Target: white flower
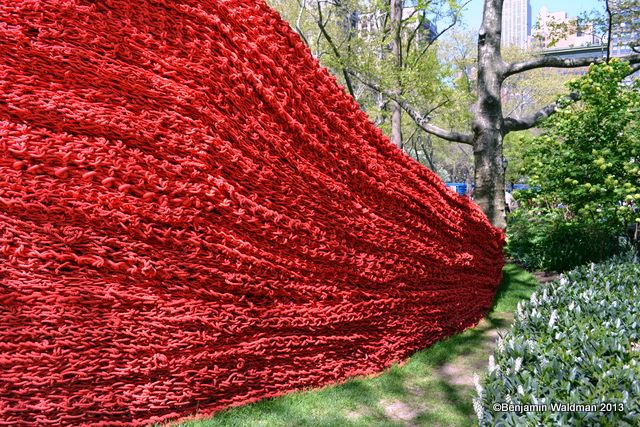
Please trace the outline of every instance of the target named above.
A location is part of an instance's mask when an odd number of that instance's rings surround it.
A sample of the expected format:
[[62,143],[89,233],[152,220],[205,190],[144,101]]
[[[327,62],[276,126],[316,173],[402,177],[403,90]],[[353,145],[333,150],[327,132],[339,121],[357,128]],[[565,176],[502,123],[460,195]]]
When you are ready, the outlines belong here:
[[524,396],[524,390],[522,386],[523,385],[518,385],[517,390],[517,391],[520,395]]
[[494,372],[496,368],[495,359],[493,355],[490,355],[489,358],[489,368],[488,366],[489,373],[493,373]]
[[535,292],[533,293],[532,294],[530,300],[532,305],[537,306],[538,304],[538,300]]
[[523,308],[522,301],[519,301],[517,304],[516,319],[519,320],[523,319]]
[[510,395],[506,395],[505,400],[506,403],[510,404],[512,403],[512,399]]
[[472,398],[473,403],[473,407],[479,421],[482,421],[484,412],[483,407],[480,401],[480,399],[476,398]]
[[551,314],[548,326],[552,328],[558,318],[556,310],[553,310]]
[[497,348],[499,353],[503,353],[505,350],[504,339],[501,337],[499,337],[497,343]]
[[559,283],[564,286],[564,285],[568,284],[568,282],[567,278],[563,275],[564,276],[561,276]]
[[483,397],[482,396],[484,390],[480,382],[479,376],[475,373],[474,374],[473,378],[475,389],[476,387],[476,391],[479,397]]
[[518,372],[520,370],[523,359],[521,357],[517,357],[515,361],[514,372]]

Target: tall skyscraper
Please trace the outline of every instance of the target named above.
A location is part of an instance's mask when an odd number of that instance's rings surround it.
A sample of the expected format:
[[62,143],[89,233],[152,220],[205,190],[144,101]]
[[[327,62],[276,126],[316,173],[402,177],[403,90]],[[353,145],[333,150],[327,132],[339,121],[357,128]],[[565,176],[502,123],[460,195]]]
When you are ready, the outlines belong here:
[[504,0],[502,20],[502,46],[514,45],[523,48],[527,48],[531,32],[531,8],[529,0]]

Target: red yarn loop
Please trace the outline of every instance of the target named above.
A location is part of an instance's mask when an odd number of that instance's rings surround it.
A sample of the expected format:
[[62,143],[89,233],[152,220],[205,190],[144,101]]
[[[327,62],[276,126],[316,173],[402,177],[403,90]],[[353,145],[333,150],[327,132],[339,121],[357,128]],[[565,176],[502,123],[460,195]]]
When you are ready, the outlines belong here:
[[0,345],[0,425],[141,425],[214,412],[232,406],[378,371],[443,338],[475,324],[490,306],[501,278],[503,236],[471,201],[449,191],[438,177],[393,146],[311,54],[298,37],[263,1],[231,0],[116,0],[93,2],[82,0],[0,0]]

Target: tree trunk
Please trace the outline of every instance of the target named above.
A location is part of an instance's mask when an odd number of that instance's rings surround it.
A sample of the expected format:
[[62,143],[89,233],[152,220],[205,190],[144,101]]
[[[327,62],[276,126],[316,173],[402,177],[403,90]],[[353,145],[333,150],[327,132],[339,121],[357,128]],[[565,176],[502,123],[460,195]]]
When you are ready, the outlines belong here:
[[401,108],[395,101],[392,103],[392,107],[391,126],[392,126],[391,133],[391,139],[393,143],[402,149],[402,133],[401,122],[402,116],[401,112]]
[[[502,151],[503,138],[508,133],[532,128],[542,119],[554,113],[558,107],[557,103],[549,104],[528,117],[503,117],[501,95],[502,85],[506,78],[526,71],[548,67],[561,68],[575,68],[603,62],[600,56],[568,59],[546,56],[508,64],[503,61],[500,49],[503,0],[485,0],[482,25],[478,37],[478,54],[477,103],[474,110],[473,134],[455,131],[447,131],[429,123],[428,115],[423,115],[401,97],[401,86],[398,80],[398,92],[386,92],[425,132],[453,142],[468,144],[474,147],[475,179],[474,199],[495,227],[506,228],[505,203],[505,171]],[[396,120],[392,139],[399,145],[402,137],[399,120],[400,112],[394,109],[394,116]],[[635,73],[640,67],[640,52],[620,58],[636,65],[631,69]],[[399,18],[401,23],[401,1],[391,0],[392,12],[392,21]],[[394,38],[394,53],[398,55],[398,64],[402,65],[402,55],[398,49],[402,40],[397,32],[393,32]],[[609,29],[611,28],[613,12],[608,6]],[[575,94],[570,94],[568,98],[575,101]],[[398,27],[392,22],[392,31]],[[376,86],[365,82],[373,88],[379,90]]]
[[428,163],[429,163],[429,167],[433,172],[437,172],[437,170],[433,161],[433,147],[432,143],[431,136],[430,134],[426,134],[426,145],[425,142],[421,140],[423,139],[420,140],[422,148]]
[[475,182],[474,199],[495,227],[506,228],[505,205],[505,182],[502,152],[502,145],[504,128],[501,99],[501,91],[506,65],[502,59],[500,50],[501,32],[501,24],[503,0],[486,0],[485,5],[482,25],[479,32],[478,45],[478,79],[477,83],[478,99],[473,127],[474,141]]
[[502,134],[499,132],[492,132],[488,130],[483,130],[477,137],[474,150],[475,178],[474,200],[479,206],[494,226],[502,228],[506,228],[505,199],[505,184],[502,153]]
[[[399,73],[402,66],[402,49],[401,26],[403,7],[403,0],[391,0],[390,9],[391,27],[393,35],[392,48],[392,52],[394,59],[394,64],[398,73]],[[392,111],[391,120],[391,139],[393,143],[402,148],[402,108],[397,102],[393,101],[391,107]],[[394,94],[399,97],[402,94],[399,79],[397,82],[398,87]]]

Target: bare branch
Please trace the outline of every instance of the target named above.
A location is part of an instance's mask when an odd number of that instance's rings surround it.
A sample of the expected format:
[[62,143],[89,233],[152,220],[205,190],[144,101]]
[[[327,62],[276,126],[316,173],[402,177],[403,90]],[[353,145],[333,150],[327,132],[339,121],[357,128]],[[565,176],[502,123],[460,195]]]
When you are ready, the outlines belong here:
[[412,107],[408,102],[397,95],[383,89],[377,85],[368,81],[351,71],[348,72],[355,77],[365,85],[378,92],[383,94],[397,103],[412,119],[418,126],[428,133],[449,141],[472,145],[473,143],[473,136],[470,134],[466,134],[454,131],[448,131],[433,125],[429,124],[430,118],[428,115],[424,115]]
[[[521,118],[508,116],[504,120],[504,134],[514,131],[519,131],[529,129],[536,126],[543,118],[547,118],[555,112],[558,106],[558,103],[552,103],[542,108],[535,113],[529,116]],[[640,71],[640,55],[635,55],[639,57],[637,62],[632,62],[633,65],[627,75],[631,75],[639,71]],[[579,95],[574,92],[568,95],[567,99],[571,101],[578,101]]]
[[431,150],[427,150],[425,143],[421,141],[421,146],[427,160],[430,169],[435,172],[436,170],[435,163],[434,165],[433,158],[433,150],[431,140],[431,134],[427,134],[427,143],[428,141],[430,148],[431,146]]
[[[340,53],[333,40],[329,34],[326,29],[326,24],[323,19],[322,8],[319,1],[318,3],[317,1],[318,17],[317,23],[325,39],[328,43],[337,59],[342,60],[342,57]],[[349,74],[346,68],[342,65],[342,70],[343,76],[349,92],[352,97],[355,98],[355,94],[353,88],[352,82]]]
[[304,1],[298,1],[299,8],[299,12],[296,20],[295,27],[296,32],[298,33],[303,40],[307,46],[310,46],[309,42],[307,38],[301,28],[300,23],[301,25],[301,20],[303,15],[306,10],[306,0],[302,0]]
[[[558,103],[552,103],[542,108],[533,114],[532,115],[520,118],[516,117],[508,117],[504,119],[504,133],[529,129],[536,126],[541,120],[548,117],[554,113],[558,107]],[[577,93],[572,93],[568,95],[568,100],[575,101],[579,99],[579,97]]]
[[413,46],[413,42],[415,38],[420,30],[424,22],[424,15],[420,15],[418,18],[418,23],[413,30],[412,30],[407,38],[406,49],[406,56],[408,57],[411,51],[411,47]]
[[[416,65],[432,45],[445,33],[455,26],[458,22],[460,18],[460,12],[454,12],[452,22],[446,27],[432,38],[417,56],[414,62],[414,66]],[[460,6],[460,10],[467,6],[472,0],[468,0]]]
[[411,14],[409,16],[405,17],[401,20],[401,24],[405,24],[419,12],[419,9],[417,8],[415,8]]
[[[506,77],[526,71],[535,69],[548,67],[551,68],[574,68],[584,66],[588,66],[593,63],[605,63],[607,58],[598,56],[583,58],[575,58],[571,59],[567,58],[561,58],[550,56],[542,56],[530,60],[508,64],[503,77]],[[625,61],[634,64],[640,63],[640,54],[632,54],[618,58],[622,61]]]
[[613,24],[613,13],[611,9],[609,0],[605,0],[605,6],[607,17],[607,41],[606,62],[608,63],[610,59],[611,53],[611,49],[613,36],[612,32]]
[[426,112],[425,116],[429,116],[438,109],[444,106],[449,103],[450,103],[450,99],[445,93],[445,100],[444,100],[430,109]]

